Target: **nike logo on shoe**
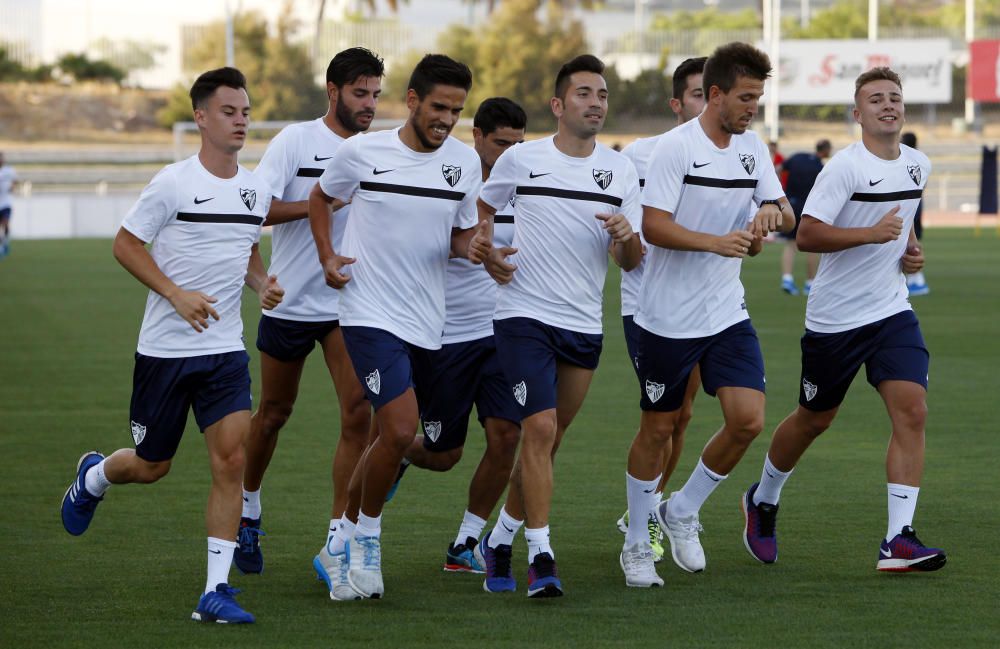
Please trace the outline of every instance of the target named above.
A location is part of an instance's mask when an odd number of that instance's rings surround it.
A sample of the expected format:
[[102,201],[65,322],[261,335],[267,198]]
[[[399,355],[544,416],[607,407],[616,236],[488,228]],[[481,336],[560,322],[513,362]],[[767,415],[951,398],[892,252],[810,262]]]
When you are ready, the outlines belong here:
[[534,172],[529,172],[529,178],[533,179],[539,177],[549,175],[553,172],[548,172],[535,174]]
[[884,178],[877,181],[875,181],[869,180],[869,186],[874,186],[880,183],[884,180]]
[[892,493],[891,495],[894,497],[896,497],[902,499],[908,499],[908,495],[901,495]]
[[318,162],[323,161],[325,161],[330,159],[334,156],[321,157],[317,155],[314,155],[314,161]]
[[373,175],[379,175],[390,172],[395,170],[396,169],[378,170],[377,168],[373,168]]
[[880,553],[885,557],[891,557],[892,555],[891,551],[889,551],[884,548],[880,548]]
[[697,169],[708,165],[712,163],[710,162],[706,163],[693,163],[693,167]]
[[214,199],[214,197],[204,198],[206,199],[200,199],[196,197],[194,199],[194,203],[197,205]]

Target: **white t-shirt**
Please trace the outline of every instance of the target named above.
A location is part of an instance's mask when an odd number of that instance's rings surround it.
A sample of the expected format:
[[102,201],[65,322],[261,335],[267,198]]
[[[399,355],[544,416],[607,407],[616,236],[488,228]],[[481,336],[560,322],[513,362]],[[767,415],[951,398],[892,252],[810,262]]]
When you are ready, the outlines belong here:
[[3,209],[12,207],[12,199],[11,192],[13,185],[17,178],[15,170],[10,166],[6,164],[0,168],[0,209]]
[[558,328],[596,335],[602,332],[602,298],[611,238],[595,215],[599,213],[623,213],[637,232],[641,225],[638,176],[629,159],[599,142],[590,156],[583,158],[569,156],[558,151],[551,136],[509,148],[499,157],[481,193],[482,200],[498,210],[514,198],[515,229],[513,245],[519,251],[509,259],[518,266],[511,282],[500,287],[495,318],[527,317]]
[[197,332],[176,312],[167,299],[153,291],[149,291],[138,343],[138,352],[148,356],[169,358],[197,356],[243,350],[243,329],[240,311],[242,289],[253,244],[259,241],[261,228],[271,201],[270,189],[241,166],[232,179],[221,179],[208,172],[195,155],[187,159],[167,166],[152,179],[123,220],[122,227],[144,242],[152,242],[151,255],[161,271],[183,290],[202,292],[218,299],[212,306],[220,317],[219,321],[209,318],[207,331]]
[[[694,119],[661,136],[649,164],[642,201],[646,205],[672,213],[675,222],[691,231],[720,235],[747,229],[755,214],[752,208],[762,200],[777,200],[783,193],[766,146],[756,134],[749,131],[732,137],[726,149],[717,148],[704,132],[699,119]],[[635,322],[648,331],[668,338],[691,338],[711,336],[749,317],[744,300],[744,290],[740,280],[741,259],[723,257],[712,253],[667,249],[648,244],[647,260]]]
[[854,329],[910,309],[905,277],[900,268],[900,258],[904,255],[912,223],[931,169],[929,158],[919,151],[900,144],[900,157],[889,162],[871,154],[861,142],[856,142],[837,153],[824,167],[807,199],[802,213],[835,227],[850,228],[874,226],[893,207],[900,206],[899,216],[904,220],[902,234],[897,240],[882,244],[868,244],[836,252],[822,254],[819,268],[808,298],[806,313],[806,329],[822,333],[833,333]]
[[[327,286],[322,266],[319,261],[308,218],[275,225],[272,230],[272,250],[269,273],[276,276],[286,292],[286,299],[274,309],[262,313],[267,316],[297,321],[312,322],[336,320],[338,316],[339,291]],[[286,202],[306,200],[329,160],[345,140],[328,128],[321,118],[285,127],[269,144],[254,174],[270,187],[272,195]],[[340,252],[350,206],[344,206],[331,219],[331,240],[335,251]]]
[[[637,308],[637,303],[646,261],[645,254],[639,265],[631,271],[621,273],[621,316],[633,316]],[[636,139],[621,152],[631,160],[636,169],[639,178],[640,194],[645,185],[645,180],[649,161],[661,134],[653,137]],[[636,231],[644,247],[646,247],[645,241],[641,237],[641,217],[640,226]]]
[[384,330],[413,345],[427,349],[440,349],[445,316],[445,280],[452,228],[469,229],[478,223],[475,201],[481,185],[480,159],[473,149],[451,136],[434,153],[416,153],[400,140],[399,128],[348,139],[332,157],[318,184],[328,196],[352,202],[341,254],[358,260],[343,269],[352,279],[342,290],[340,302],[341,325],[373,327]]
[[[448,261],[446,287],[446,316],[442,344],[449,344],[476,340],[493,335],[493,318],[497,300],[498,285],[486,271],[484,265],[474,265],[467,258],[455,257]],[[514,233],[514,217],[512,204],[508,203],[495,215],[493,245],[498,248],[511,246]]]

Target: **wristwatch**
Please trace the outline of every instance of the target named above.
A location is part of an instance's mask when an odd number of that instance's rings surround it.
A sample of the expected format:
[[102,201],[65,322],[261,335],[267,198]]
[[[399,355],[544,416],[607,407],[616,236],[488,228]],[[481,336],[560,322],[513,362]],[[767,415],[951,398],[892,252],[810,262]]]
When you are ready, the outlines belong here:
[[778,200],[774,199],[770,199],[766,200],[761,200],[758,207],[762,207],[769,204],[774,205],[780,209],[781,207]]

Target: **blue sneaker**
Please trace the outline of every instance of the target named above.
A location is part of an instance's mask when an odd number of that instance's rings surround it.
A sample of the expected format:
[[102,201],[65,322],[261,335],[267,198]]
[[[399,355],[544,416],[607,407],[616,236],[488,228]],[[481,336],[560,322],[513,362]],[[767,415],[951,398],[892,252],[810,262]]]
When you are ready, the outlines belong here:
[[812,286],[812,280],[807,280],[804,282],[803,289],[803,293],[806,297],[810,294]]
[[478,574],[486,573],[482,563],[476,559],[474,550],[478,542],[474,537],[468,537],[465,542],[457,545],[453,543],[449,544],[444,565],[444,571],[453,572],[466,572]]
[[240,607],[233,597],[241,591],[223,583],[216,585],[216,590],[202,595],[195,610],[192,612],[191,619],[195,621],[238,624],[255,622],[255,617]]
[[236,566],[243,574],[261,574],[263,570],[263,558],[258,537],[267,535],[260,529],[261,519],[253,519],[242,517],[238,533],[238,546],[235,551],[233,559]]
[[908,294],[911,297],[927,295],[930,291],[928,284],[925,282],[914,282],[907,284]]
[[933,571],[940,569],[946,564],[946,555],[944,551],[938,548],[927,547],[919,540],[911,526],[904,526],[901,532],[888,542],[883,540],[881,544],[877,565],[877,570],[890,572]]
[[401,463],[398,470],[397,475],[394,482],[387,493],[384,501],[387,503],[392,500],[399,486],[401,480],[406,470],[410,466],[410,462]]
[[787,279],[783,279],[781,283],[781,289],[786,293],[790,295],[795,296],[799,295],[799,291],[793,280]]
[[103,500],[103,496],[99,497],[91,495],[85,488],[85,476],[88,471],[102,461],[106,457],[96,451],[91,451],[84,454],[78,461],[76,478],[66,491],[62,503],[61,514],[64,527],[69,534],[77,536],[83,534],[88,528],[98,504]]
[[513,577],[511,567],[512,549],[510,545],[501,544],[495,548],[491,548],[488,543],[489,533],[475,546],[474,556],[478,563],[485,568],[486,577],[484,581],[484,591],[489,592],[512,592],[516,590],[516,581]]
[[546,551],[538,554],[529,566],[528,577],[528,598],[540,598],[559,597],[563,595],[561,583],[557,575],[556,565],[552,556]]

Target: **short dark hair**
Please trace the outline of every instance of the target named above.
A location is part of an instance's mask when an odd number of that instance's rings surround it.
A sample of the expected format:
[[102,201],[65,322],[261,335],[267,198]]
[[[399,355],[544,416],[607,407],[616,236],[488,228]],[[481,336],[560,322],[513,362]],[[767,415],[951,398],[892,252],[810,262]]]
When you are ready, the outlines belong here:
[[603,75],[605,68],[604,63],[594,55],[588,54],[584,54],[578,56],[561,66],[556,77],[554,88],[554,96],[564,100],[569,85],[571,75],[578,72],[590,72]]
[[722,92],[727,93],[732,89],[739,77],[745,77],[763,81],[770,77],[772,66],[768,56],[764,52],[749,44],[738,42],[734,42],[717,48],[705,63],[703,75],[703,86],[706,96],[712,86],[718,87]]
[[335,55],[331,60],[326,71],[326,82],[334,84],[337,88],[341,88],[346,84],[352,83],[361,77],[376,77],[381,78],[384,74],[384,61],[372,51],[362,47],[353,47],[344,50]]
[[816,153],[832,150],[832,145],[829,139],[820,139],[816,144]]
[[703,73],[707,57],[699,57],[695,58],[689,58],[685,60],[674,70],[672,80],[672,90],[674,99],[682,100],[687,87],[689,77]]
[[430,93],[435,85],[443,85],[465,89],[467,93],[472,87],[472,73],[467,65],[442,54],[426,54],[414,69],[408,83],[408,89],[412,89],[421,100]]
[[508,127],[515,129],[526,129],[527,117],[522,107],[515,102],[505,97],[492,97],[483,101],[479,106],[473,120],[473,126],[481,131],[484,136],[494,132],[500,128]]
[[862,87],[871,82],[881,80],[887,80],[895,83],[902,91],[902,83],[898,74],[888,67],[874,67],[858,76],[855,82],[855,92],[854,97],[856,102]]
[[901,134],[900,142],[905,145],[915,149],[917,148],[917,137],[915,133],[911,131],[908,131]]
[[203,73],[196,79],[189,92],[193,108],[197,109],[221,86],[246,90],[246,79],[243,73],[234,67],[223,67]]

